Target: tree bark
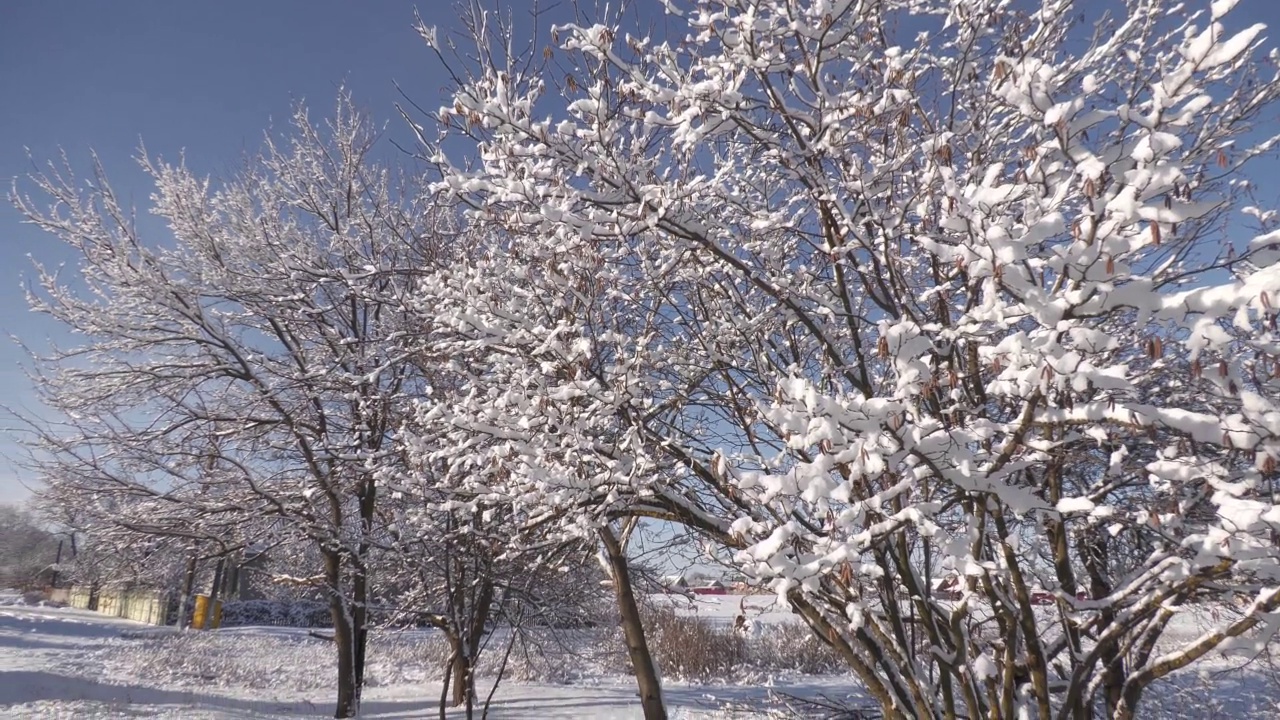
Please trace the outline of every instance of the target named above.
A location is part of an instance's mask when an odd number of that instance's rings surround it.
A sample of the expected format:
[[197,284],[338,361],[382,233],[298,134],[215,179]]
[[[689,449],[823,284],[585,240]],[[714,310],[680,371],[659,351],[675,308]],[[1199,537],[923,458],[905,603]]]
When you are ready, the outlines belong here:
[[646,641],[645,633],[632,585],[626,556],[622,546],[610,528],[606,526],[600,529],[600,535],[609,567],[625,640],[638,687],[644,720],[666,720],[667,716],[656,667]]
[[179,599],[179,613],[177,625],[181,629],[186,629],[190,624],[191,619],[188,613],[188,604],[193,602],[194,585],[198,563],[197,557],[194,553],[188,561],[181,597]]
[[216,606],[220,598],[220,592],[226,560],[225,557],[220,557],[216,566],[214,576],[205,609],[202,626],[201,627],[206,630],[213,629],[214,621],[217,617]]
[[[479,585],[468,606],[464,607],[460,617],[468,618],[469,627],[457,627],[457,638],[449,638],[454,652],[451,707],[467,706],[467,717],[471,717],[475,694],[475,666],[478,659],[478,649],[484,638],[486,628],[492,609],[494,589],[492,580],[481,573],[471,581]],[[463,586],[459,593],[460,602],[466,603],[469,587]]]
[[377,487],[372,477],[367,475],[363,478],[361,491],[359,495],[359,507],[362,537],[358,545],[358,556],[352,559],[353,619],[355,680],[358,690],[363,688],[368,632],[368,568],[366,562],[370,548],[369,539],[372,535],[377,495]]
[[334,630],[334,641],[338,656],[337,699],[334,718],[354,718],[358,715],[361,692],[360,677],[356,664],[358,655],[356,649],[357,640],[351,609],[342,592],[342,566],[340,554],[335,551],[326,551],[324,557],[327,589]]
[[471,659],[468,655],[468,651],[464,648],[462,639],[455,639],[451,641],[454,646],[452,668],[450,673],[451,681],[451,694],[450,707],[462,707],[467,701],[469,686],[473,671]]
[[[1112,587],[1108,577],[1108,545],[1105,535],[1093,533],[1080,537],[1078,548],[1084,568],[1089,578],[1091,597],[1095,599],[1104,598],[1111,593]],[[1124,695],[1124,683],[1126,675],[1124,658],[1114,640],[1100,650],[1101,666],[1100,670],[1104,675],[1103,688],[1107,717],[1119,716]],[[1115,619],[1114,610],[1108,605],[1099,612],[1101,621],[1096,630],[1099,634],[1104,633]],[[1088,703],[1092,698],[1082,698],[1082,703]]]
[[358,689],[363,687],[368,634],[368,581],[366,573],[362,565],[354,570],[354,576],[352,580],[354,601],[351,608],[355,683]]
[[439,706],[439,720],[446,720],[447,716],[447,702],[454,665],[454,659],[457,655],[458,649],[451,641],[451,655],[445,665],[445,670],[440,697]]

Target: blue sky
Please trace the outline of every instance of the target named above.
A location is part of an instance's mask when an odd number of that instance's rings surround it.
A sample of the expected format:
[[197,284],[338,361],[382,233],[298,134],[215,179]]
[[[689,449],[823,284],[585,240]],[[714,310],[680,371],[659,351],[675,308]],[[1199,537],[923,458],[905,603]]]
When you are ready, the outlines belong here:
[[[394,115],[395,81],[425,107],[437,106],[444,83],[440,68],[412,28],[414,3],[406,0],[361,3],[326,0],[273,0],[269,2],[173,2],[166,0],[67,3],[42,0],[7,0],[0,12],[0,177],[6,196],[11,180],[32,170],[24,145],[38,162],[53,157],[62,146],[78,168],[86,165],[91,147],[99,153],[118,191],[142,208],[150,189],[132,161],[141,137],[150,153],[173,159],[185,147],[189,164],[211,174],[234,166],[243,153],[257,148],[271,119],[283,126],[294,100],[305,99],[319,112],[329,112],[339,84],[346,83],[363,107],[388,125],[388,135],[405,137],[403,123]],[[0,204],[0,333],[39,340],[57,331],[27,311],[20,278],[29,274],[29,255],[53,264],[66,257],[51,239],[23,224],[6,201]],[[18,366],[25,354],[7,339],[0,341],[0,405],[32,405],[29,383]],[[9,461],[0,458],[0,503],[27,495]],[[419,0],[419,10],[427,22],[444,26],[457,21],[451,3]],[[0,451],[10,456],[17,452],[9,417],[2,417]]]
[[[61,146],[81,168],[93,147],[98,152],[120,194],[144,207],[150,189],[132,161],[141,138],[151,153],[173,159],[185,147],[188,163],[199,171],[216,174],[235,165],[242,153],[256,149],[271,119],[283,124],[294,101],[304,98],[319,111],[328,111],[339,84],[346,84],[363,107],[388,124],[388,136],[409,140],[394,112],[396,81],[424,107],[438,106],[445,83],[441,69],[412,28],[414,2],[407,0],[350,1],[304,0],[177,2],[170,0],[121,0],[114,2],[51,2],[47,0],[6,0],[0,10],[0,180],[7,192],[9,181],[32,171],[24,145],[38,161],[54,157]],[[0,204],[0,331],[35,341],[57,331],[27,311],[20,284],[30,265],[28,254],[52,265],[65,258],[53,241],[23,224],[6,201]],[[12,342],[0,341],[0,405],[31,406],[31,389],[19,366],[25,356]],[[1280,28],[1280,1],[1241,0],[1231,24],[1262,21]],[[458,14],[450,0],[418,0],[423,19],[444,28],[456,24]],[[20,499],[27,494],[10,462],[0,457],[0,502]],[[11,455],[19,452],[7,418],[0,417],[0,453]],[[521,13],[533,0],[497,0],[497,4]],[[643,5],[657,6],[657,0],[636,0]]]

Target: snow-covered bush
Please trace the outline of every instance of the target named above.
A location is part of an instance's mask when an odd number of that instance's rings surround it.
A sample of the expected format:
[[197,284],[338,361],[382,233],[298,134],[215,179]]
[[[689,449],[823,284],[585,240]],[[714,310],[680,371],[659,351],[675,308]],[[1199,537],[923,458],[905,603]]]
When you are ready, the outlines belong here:
[[846,667],[838,654],[817,638],[800,621],[752,624],[740,627],[668,609],[653,609],[645,614],[645,625],[651,648],[665,678],[694,683],[749,682],[779,675],[795,674],[820,675],[843,672]]
[[732,628],[716,625],[707,620],[666,609],[652,611],[645,616],[645,625],[650,647],[665,677],[692,682],[706,682],[726,678],[743,669],[747,661],[747,641],[743,634],[734,632]]
[[294,601],[282,600],[246,600],[225,602],[222,606],[222,627],[251,626],[281,626],[301,628],[323,628],[332,627],[332,618],[328,603],[298,600]]

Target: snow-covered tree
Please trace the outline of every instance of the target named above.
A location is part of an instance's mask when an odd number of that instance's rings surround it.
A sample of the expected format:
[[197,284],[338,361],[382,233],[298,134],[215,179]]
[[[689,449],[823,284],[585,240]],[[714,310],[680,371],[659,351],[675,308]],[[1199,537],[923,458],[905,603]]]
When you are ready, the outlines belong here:
[[141,532],[242,546],[269,522],[280,539],[309,542],[323,560],[320,572],[290,579],[323,590],[331,604],[339,666],[337,716],[354,716],[358,710],[367,632],[368,560],[375,547],[380,473],[399,459],[390,439],[408,399],[426,394],[426,380],[408,360],[416,350],[404,298],[445,254],[455,224],[411,176],[397,174],[372,159],[376,130],[343,96],[327,126],[314,123],[300,107],[287,140],[272,141],[235,176],[216,184],[184,166],[141,160],[156,183],[150,210],[168,224],[169,238],[145,240],[96,163],[91,181],[81,184],[65,162],[32,179],[50,207],[15,192],[15,203],[31,222],[55,235],[78,255],[74,278],[41,267],[30,297],[31,307],[70,329],[77,344],[53,348],[37,357],[35,384],[55,421],[32,420],[35,460],[56,501],[89,509],[103,519]]
[[43,580],[47,582],[51,575],[51,571],[56,572],[59,558],[59,543],[61,539],[40,522],[40,518],[28,508],[16,505],[0,505],[0,587],[13,588],[34,587]]
[[[1231,0],[1200,9],[1158,0],[1125,0],[1098,17],[1069,0],[673,0],[662,4],[680,28],[656,38],[609,21],[556,27],[545,50],[523,57],[496,24],[472,23],[480,51],[451,66],[458,81],[452,101],[438,111],[443,137],[418,129],[448,189],[508,234],[486,257],[426,293],[439,341],[466,364],[464,393],[421,412],[422,425],[451,428],[457,443],[434,456],[452,463],[460,496],[516,508],[521,518],[559,518],[558,532],[595,533],[616,517],[642,515],[684,523],[733,550],[741,570],[766,580],[847,663],[888,717],[1134,717],[1146,687],[1207,655],[1267,642],[1280,601],[1280,510],[1272,492],[1280,449],[1275,316],[1280,293],[1275,215],[1253,206],[1246,166],[1276,146],[1267,130],[1280,89],[1273,55],[1259,54],[1263,27],[1233,28]],[[1204,602],[1238,601],[1196,640],[1176,649],[1160,642],[1170,620]],[[476,163],[449,157],[463,138],[479,149]],[[428,43],[448,48],[439,31],[423,28]]]

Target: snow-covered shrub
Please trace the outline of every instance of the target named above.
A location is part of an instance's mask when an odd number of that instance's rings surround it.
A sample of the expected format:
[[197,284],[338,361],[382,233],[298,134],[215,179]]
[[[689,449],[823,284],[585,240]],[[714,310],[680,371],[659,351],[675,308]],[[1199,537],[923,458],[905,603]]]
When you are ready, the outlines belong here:
[[[740,628],[706,618],[680,613],[667,608],[656,608],[645,614],[646,630],[651,648],[665,677],[688,682],[740,682],[756,680],[764,676],[786,674],[815,675],[846,672],[843,661],[831,647],[820,640],[800,622],[786,622],[751,624]],[[619,653],[615,667],[625,668],[625,654]]]
[[248,600],[244,601],[230,601],[223,604],[222,627],[251,626],[275,626],[305,628],[326,628],[332,626],[332,618],[329,606],[323,602],[299,600]]
[[844,672],[847,666],[830,645],[822,642],[810,629],[799,623],[777,623],[759,626],[754,633],[748,635],[745,643],[747,662],[750,666],[763,672],[778,673],[794,673],[804,675],[818,675]]
[[649,613],[645,619],[650,647],[665,677],[695,682],[705,682],[730,676],[734,671],[743,667],[748,655],[744,636],[731,628],[714,624],[704,619],[678,613],[668,609],[658,609]]

